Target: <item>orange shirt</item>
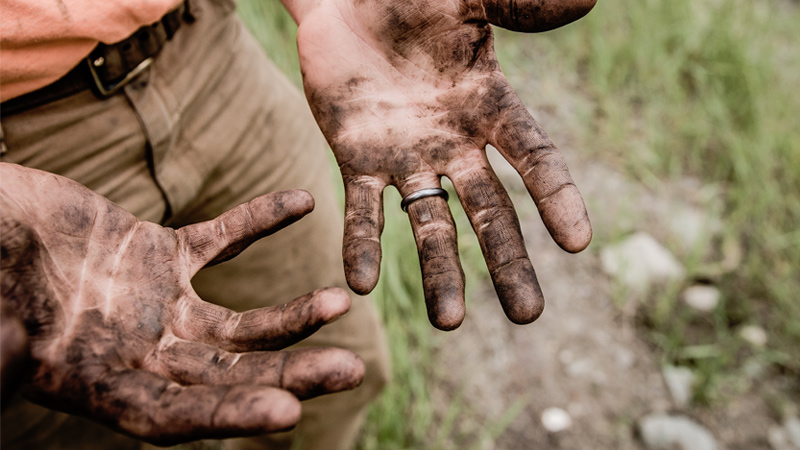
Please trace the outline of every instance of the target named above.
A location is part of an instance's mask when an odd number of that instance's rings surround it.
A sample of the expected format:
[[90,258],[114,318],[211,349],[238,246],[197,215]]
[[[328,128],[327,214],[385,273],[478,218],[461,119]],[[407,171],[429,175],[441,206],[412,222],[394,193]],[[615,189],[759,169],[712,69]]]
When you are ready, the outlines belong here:
[[99,42],[114,43],[125,39],[139,28],[156,22],[184,0],[0,0],[0,102],[46,86],[67,73],[92,51]]

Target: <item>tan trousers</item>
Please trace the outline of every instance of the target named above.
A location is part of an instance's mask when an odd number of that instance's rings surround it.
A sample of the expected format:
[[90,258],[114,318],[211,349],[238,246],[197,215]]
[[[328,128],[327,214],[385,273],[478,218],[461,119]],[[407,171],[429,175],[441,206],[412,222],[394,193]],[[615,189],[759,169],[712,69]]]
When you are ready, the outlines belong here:
[[[202,299],[240,310],[283,303],[318,287],[345,286],[341,257],[341,218],[334,192],[326,146],[301,93],[267,60],[262,51],[235,16],[233,0],[198,0],[192,7],[198,21],[182,27],[147,72],[126,87],[124,94],[100,101],[87,91],[1,120],[6,151],[3,160],[64,175],[80,182],[143,219],[177,227],[213,217],[260,194],[290,188],[306,188],[316,199],[315,211],[296,224],[257,243],[234,260],[200,272],[192,282]],[[368,367],[364,383],[353,391],[320,397],[303,403],[303,417],[296,431],[268,436],[209,443],[212,448],[289,448],[293,443],[307,449],[344,449],[353,446],[368,405],[388,379],[388,355],[380,322],[368,298],[352,295],[352,309],[344,318],[324,328],[299,345],[347,347],[359,353]],[[2,414],[2,449],[44,448],[138,448],[140,444],[83,419],[49,411],[18,398]]]

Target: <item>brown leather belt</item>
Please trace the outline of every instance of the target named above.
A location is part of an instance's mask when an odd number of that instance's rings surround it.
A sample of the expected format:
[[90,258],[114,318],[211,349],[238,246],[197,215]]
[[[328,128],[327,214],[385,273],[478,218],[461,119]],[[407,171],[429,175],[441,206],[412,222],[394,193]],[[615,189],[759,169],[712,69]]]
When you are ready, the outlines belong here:
[[70,72],[55,82],[37,90],[6,101],[0,104],[0,115],[7,116],[25,111],[69,96],[90,88],[100,98],[111,96],[142,72],[147,69],[166,42],[172,38],[183,22],[190,23],[194,21],[188,0],[163,17],[159,22],[141,28],[126,39],[114,44],[99,44],[96,49]]

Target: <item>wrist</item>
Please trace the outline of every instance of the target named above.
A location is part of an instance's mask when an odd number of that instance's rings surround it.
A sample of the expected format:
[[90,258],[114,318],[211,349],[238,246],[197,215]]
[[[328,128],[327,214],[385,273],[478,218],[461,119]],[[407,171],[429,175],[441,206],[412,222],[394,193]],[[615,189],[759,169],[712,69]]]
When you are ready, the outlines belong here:
[[296,24],[299,25],[305,16],[320,3],[321,0],[281,0],[282,3],[292,17]]

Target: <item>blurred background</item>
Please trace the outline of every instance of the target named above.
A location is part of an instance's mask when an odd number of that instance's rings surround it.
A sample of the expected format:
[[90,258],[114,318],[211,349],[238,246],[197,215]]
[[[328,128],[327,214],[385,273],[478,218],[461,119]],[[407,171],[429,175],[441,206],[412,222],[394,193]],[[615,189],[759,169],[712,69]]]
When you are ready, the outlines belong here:
[[[533,324],[520,327],[506,321],[489,281],[479,247],[457,201],[450,201],[460,233],[460,247],[468,284],[467,320],[459,330],[445,334],[428,325],[416,251],[406,216],[397,208],[387,207],[382,278],[372,297],[382,313],[392,353],[394,380],[372,408],[359,449],[677,448],[800,449],[800,105],[800,3],[796,0],[602,0],[586,18],[560,29],[535,36],[496,30],[496,47],[501,67],[530,110],[562,150],[589,209],[595,233],[592,245],[580,255],[566,255],[551,241],[516,173],[489,148],[490,158],[517,206],[529,251],[548,303],[543,317]],[[299,86],[300,80],[295,43],[296,26],[277,1],[240,0],[240,13],[273,59]],[[396,191],[387,189],[385,204],[400,204]]]

